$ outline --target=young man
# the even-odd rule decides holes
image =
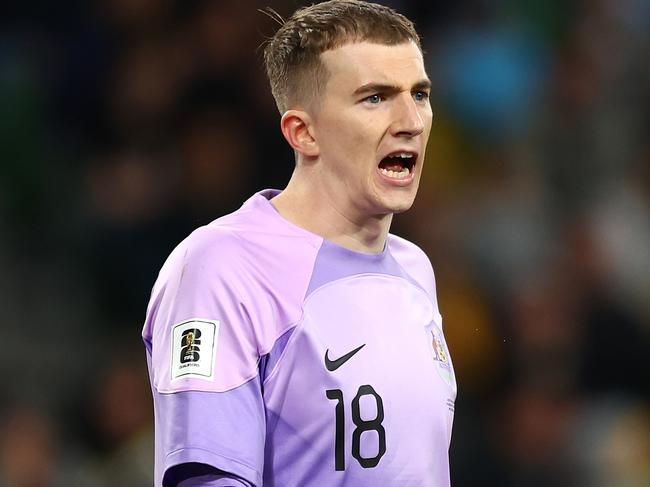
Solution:
[[[411,22],[387,7],[349,0],[334,0],[299,10],[283,24],[265,49],[265,59],[272,89],[282,116],[281,131],[296,153],[296,168],[285,191],[265,190],[253,196],[239,210],[195,231],[169,256],[154,287],[143,332],[155,404],[156,454],[156,485],[204,486],[449,486],[448,458],[456,385],[437,305],[433,272],[426,256],[415,245],[388,233],[393,214],[409,209],[416,195],[432,118],[428,97],[430,83],[425,72],[419,40]]]

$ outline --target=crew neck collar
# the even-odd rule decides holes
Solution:
[[[275,189],[265,189],[257,193],[251,198],[251,202],[266,213],[279,221],[286,227],[303,235],[320,239],[324,246],[328,247],[331,251],[344,255],[357,256],[355,257],[370,260],[383,260],[388,252],[388,240],[391,234],[388,234],[383,250],[379,253],[365,252],[354,250],[331,241],[319,235],[309,231],[290,221],[280,214],[276,207],[271,203],[271,199],[281,193],[281,190]]]

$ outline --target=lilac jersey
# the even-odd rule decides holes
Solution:
[[[457,384],[443,334],[430,261],[417,246],[390,234],[382,254],[358,253],[334,244],[285,220],[268,201],[278,192],[271,190],[255,194],[239,210],[195,231],[175,249],[163,267],[153,289],[143,332],[155,405],[156,485],[161,485],[165,470],[189,462],[206,464],[239,477],[256,486],[449,486],[448,457]]]

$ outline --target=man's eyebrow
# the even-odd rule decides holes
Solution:
[[[395,85],[382,83],[371,82],[363,85],[356,89],[353,94],[356,95],[361,95],[367,93],[377,92],[386,93],[395,93],[400,91],[399,87]]]
[[[418,90],[416,91],[425,90],[430,90],[432,85],[431,81],[428,79],[424,79],[414,84],[412,90]]]
[[[355,96],[364,94],[377,92],[380,93],[396,93],[402,90],[400,87],[396,85],[383,83],[370,82],[363,85],[356,89],[353,94]],[[431,88],[431,81],[428,79],[424,79],[417,82],[412,86],[412,90],[427,90]]]

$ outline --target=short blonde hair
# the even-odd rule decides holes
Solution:
[[[367,41],[390,45],[412,41],[421,49],[420,39],[411,21],[387,6],[357,0],[331,0],[297,10],[288,20],[284,21],[273,37],[268,42],[264,51],[264,61],[272,92],[281,115],[295,104],[309,104],[323,91],[329,75],[320,58],[321,53],[349,43]]]

